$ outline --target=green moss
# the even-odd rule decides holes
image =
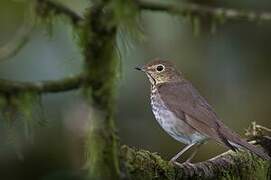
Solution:
[[[34,119],[34,114],[35,114],[38,107],[39,107],[38,103],[40,99],[38,94],[34,92],[30,91],[22,91],[24,92],[19,92],[12,94],[1,95],[0,98],[0,108],[2,116],[2,120],[6,126],[7,129],[12,129],[15,123],[22,124],[24,125],[23,129],[24,131],[24,137],[28,140],[32,140],[34,126],[40,123],[40,119]],[[14,139],[15,135],[7,135],[13,137],[10,139]],[[21,122],[17,121],[22,121],[22,123]],[[6,131],[9,132],[9,130]]]
[[[26,92],[17,92],[17,93],[1,95],[0,98],[0,107],[2,116],[1,120],[5,127],[4,131],[5,131],[4,135],[6,136],[6,140],[7,146],[12,148],[16,154],[19,159],[23,159],[23,154],[22,156],[21,149],[22,139],[23,135],[21,133],[20,129],[17,125],[24,124],[23,130],[25,131],[24,136],[27,140],[32,142],[33,130],[34,124],[37,122],[33,118],[33,112],[35,112],[37,94],[33,92]]]
[[[24,126],[24,134],[27,140],[33,141],[34,130],[35,126],[42,120],[36,119],[35,118],[35,112],[37,109],[38,108],[39,94],[36,94],[38,93],[27,91],[29,92],[22,92],[17,95],[17,99],[18,99],[17,103],[17,107],[18,111],[21,115]]]
[[[111,6],[113,10],[114,18],[113,23],[117,24],[119,32],[121,32],[121,34],[126,34],[131,38],[138,40],[142,40],[143,38],[143,33],[141,32],[139,26],[140,28],[139,22],[138,20],[140,11],[135,1],[129,0],[114,0],[116,1],[111,1],[110,6]],[[125,41],[125,35],[121,35],[122,40]]]
[[[118,150],[118,144],[117,137],[115,133],[114,117],[115,93],[116,84],[119,71],[119,60],[115,57],[116,37],[117,29],[114,18],[115,16],[110,3],[99,2],[89,11],[91,13],[86,18],[87,23],[84,26],[84,30],[80,30],[81,43],[85,59],[84,70],[87,77],[84,86],[84,94],[89,103],[94,109],[93,117],[89,117],[90,125],[89,135],[86,144],[86,152],[87,154],[86,167],[88,171],[88,177],[94,179],[118,179],[120,173],[119,169]]]
[[[63,4],[58,2],[52,1],[53,2],[49,1],[38,0],[38,2],[33,1],[35,4],[36,9],[37,21],[38,22],[43,26],[45,26],[46,30],[48,36],[51,37],[53,36],[53,29],[54,25],[56,22],[56,20],[62,20],[59,22],[66,22],[72,25],[73,28],[76,29],[80,28],[81,24],[82,18],[70,9]]]
[[[163,160],[160,156],[155,153],[151,153],[147,151],[143,150],[137,150],[130,148],[124,145],[121,150],[122,171],[126,173],[126,179],[166,179],[170,180],[177,179],[207,179],[230,180],[241,180],[245,179],[252,180],[266,180],[270,178],[270,171],[270,162],[264,161],[253,155],[249,153],[245,152],[236,153],[232,153],[226,156],[218,162],[205,162],[197,164],[190,168],[186,166],[180,167],[174,166]],[[223,161],[223,159],[227,159],[227,161]]]
[[[227,20],[225,16],[224,11],[219,11],[214,15],[213,19],[215,19],[218,23],[222,25],[223,24],[225,24]]]
[[[7,100],[4,94],[0,94],[0,112],[4,112],[3,111],[7,104]]]
[[[173,166],[166,161],[164,160],[158,155],[145,150],[141,150],[137,151],[133,149],[126,146],[121,147],[121,157],[123,164],[123,171],[127,173],[126,175],[128,179],[174,179],[175,175],[176,175]]]
[[[194,15],[191,20],[192,20],[192,27],[194,36],[196,36],[196,37],[200,35],[201,28],[201,24],[200,17],[195,15]]]
[[[217,31],[217,24],[216,20],[212,20],[211,23],[210,27],[211,25],[210,30],[211,34],[215,34]]]

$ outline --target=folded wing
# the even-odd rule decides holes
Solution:
[[[224,125],[212,108],[208,103],[198,92],[192,85],[189,81],[183,81],[181,82],[170,82],[161,84],[157,87],[161,97],[166,106],[178,117],[184,113],[186,118],[185,117],[185,122],[197,131],[203,134],[208,137],[213,139],[220,143],[222,143],[233,150],[237,150],[240,146],[255,153],[256,154],[265,159],[270,159],[270,157],[261,149],[257,147],[250,144],[244,140],[237,134],[232,131]]]

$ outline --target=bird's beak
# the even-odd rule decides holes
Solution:
[[[138,66],[136,67],[135,68],[135,69],[140,71],[144,71],[144,68],[142,66]]]

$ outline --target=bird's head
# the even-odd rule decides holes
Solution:
[[[152,85],[154,85],[167,82],[173,82],[182,81],[183,79],[181,74],[175,67],[171,62],[158,59],[156,59],[148,63],[143,66],[139,66],[135,68],[145,73],[148,77]]]

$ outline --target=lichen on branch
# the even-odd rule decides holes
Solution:
[[[119,167],[118,150],[119,150],[114,121],[115,86],[117,78],[119,65],[118,60],[115,56],[117,25],[114,20],[114,14],[109,4],[110,1],[97,1],[90,9],[88,14],[86,17],[86,22],[83,31],[81,31],[81,43],[85,59],[84,70],[86,74],[86,80],[84,84],[84,90],[86,99],[90,105],[95,109],[95,115],[89,117],[90,125],[88,135],[86,142],[86,163],[87,175],[89,179],[119,179],[120,172]]]
[[[173,165],[166,161],[161,158],[158,154],[154,153],[144,150],[137,150],[130,148],[127,146],[123,146],[121,151],[122,169],[125,175],[124,179],[130,179],[134,180],[141,179],[155,179],[168,180],[183,179],[181,180],[190,179],[198,179],[202,180],[207,179],[214,179],[218,180],[231,179],[245,179],[266,180],[270,179],[271,167],[271,163],[263,160],[247,152],[240,152],[236,153],[229,150],[225,155],[219,156],[210,160],[194,164],[184,164],[180,166]]]
[[[191,15],[204,16],[208,16],[212,18],[216,18],[219,19],[223,18],[226,20],[233,20],[258,21],[271,21],[271,13],[266,11],[267,12],[257,12],[253,10],[248,10],[229,8],[219,7],[215,7],[189,2],[182,2],[178,1],[177,3],[168,3],[152,1],[141,0],[137,0],[138,5],[141,10],[145,10],[163,12],[184,16]]]
[[[78,75],[72,76],[58,80],[39,81],[37,82],[23,82],[10,80],[0,79],[0,93],[7,94],[11,94],[20,92],[33,91],[39,93],[54,93],[72,90],[77,89],[81,87],[85,79],[85,75],[84,74],[80,74]]]
[[[81,23],[84,19],[81,16],[71,9],[60,3],[52,0],[35,0],[36,2],[36,11],[41,17],[45,18],[51,15],[63,15],[69,18],[72,22],[72,23],[76,25]]]

